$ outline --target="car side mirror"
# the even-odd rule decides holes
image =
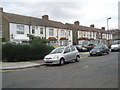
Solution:
[[[65,51],[64,54],[68,52],[66,51]]]
[[[67,53],[65,50],[64,54]]]

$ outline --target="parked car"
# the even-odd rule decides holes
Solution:
[[[109,48],[105,45],[98,45],[94,47],[90,52],[90,56],[97,55],[103,55],[105,53],[109,54]]]
[[[54,49],[51,53],[50,51],[50,54],[46,55],[44,58],[44,63],[48,65],[49,64],[55,64],[64,65],[66,61],[67,62],[73,60],[77,61],[76,62],[80,61],[80,55],[77,49],[73,46],[66,46],[58,48]]]
[[[95,45],[93,44],[87,44],[83,46],[88,49],[86,50],[89,51],[94,48]]]
[[[87,48],[82,45],[75,45],[76,49],[80,52],[85,51],[87,51]]]
[[[111,52],[116,51],[120,51],[120,42],[118,42],[112,45],[111,46]]]

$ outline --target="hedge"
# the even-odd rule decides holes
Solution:
[[[3,45],[2,46],[2,59],[3,61],[12,62],[25,61],[32,60],[36,60],[43,59],[45,55],[46,55],[51,52],[54,48],[54,47],[46,45],[47,44],[39,43],[35,43],[27,45],[23,44],[15,44],[11,43],[7,43]]]

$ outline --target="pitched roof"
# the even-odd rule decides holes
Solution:
[[[96,28],[89,27],[85,26],[72,24],[66,23],[66,25],[69,29],[76,30],[88,31],[92,32],[96,32],[107,33],[105,30]]]
[[[3,12],[3,16],[10,22],[15,23],[25,24],[30,25],[37,25],[49,27],[57,28],[66,29],[67,28],[66,25],[63,24],[63,23],[55,21],[49,20],[44,20],[42,19],[29,16],[26,16],[15,14]]]

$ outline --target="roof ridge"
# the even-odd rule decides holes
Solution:
[[[59,21],[49,20],[45,20],[41,18],[29,16],[17,14],[5,12],[2,13],[12,15],[23,17],[29,18],[30,20],[30,18],[35,19],[46,21],[51,22],[58,23],[64,25],[65,25],[65,24]],[[7,16],[6,18],[8,19]]]

